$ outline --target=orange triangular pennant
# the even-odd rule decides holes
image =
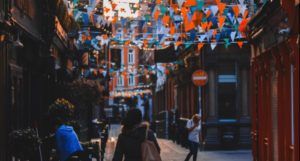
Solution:
[[[175,34],[175,26],[172,22],[170,28],[170,34],[173,35]]]
[[[218,4],[222,1],[220,0],[215,0],[217,5]]]
[[[205,43],[198,43],[197,48],[198,46],[198,50],[201,50],[203,48],[204,44]]]
[[[196,6],[197,4],[196,0],[186,0],[185,5],[186,6]]]
[[[168,25],[169,23],[170,17],[166,15],[164,15],[162,21],[164,25]]]
[[[223,26],[225,21],[225,16],[218,16],[218,25],[221,30]]]
[[[245,18],[245,19],[242,20],[238,29],[240,32],[244,33],[246,30],[247,25],[248,21],[249,20]]]
[[[238,17],[239,13],[239,9],[238,5],[234,5],[233,7],[232,5],[232,9],[234,13],[235,17]]]
[[[202,18],[202,13],[198,11],[195,11],[192,17],[192,21],[193,21],[195,26],[200,25]]]
[[[186,32],[191,30],[195,28],[195,27],[194,23],[190,23],[187,19],[184,21],[185,29]]]
[[[117,4],[115,3],[111,3],[112,7],[112,11],[113,10],[116,8]]]
[[[207,22],[202,22],[201,24],[201,28],[204,30],[208,29],[207,28],[207,24],[208,26]]]
[[[177,41],[175,44],[175,46],[179,46],[180,45],[184,43],[181,41]]]
[[[209,9],[206,13],[206,18],[207,18],[211,15],[211,11]]]
[[[157,9],[154,14],[154,20],[157,21],[159,17],[160,11]]]
[[[224,11],[225,7],[226,9],[226,4],[224,3],[220,3],[217,5],[219,10],[219,14],[222,15]]]
[[[215,29],[213,29],[213,36],[215,36],[217,34],[217,30]]]
[[[237,41],[237,43],[240,49],[241,47],[242,49],[243,43],[243,41]]]
[[[213,25],[212,21],[209,21],[207,25],[207,30],[209,30],[212,26]]]
[[[161,4],[161,0],[156,0],[156,4]]]
[[[243,15],[243,19],[246,19],[249,13],[249,11],[247,10],[245,10]]]
[[[130,40],[126,41],[125,42],[125,43],[123,44],[128,45],[130,44]]]

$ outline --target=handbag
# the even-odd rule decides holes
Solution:
[[[162,160],[158,151],[154,143],[154,142],[151,141],[147,139],[148,133],[148,129],[147,127],[146,134],[146,139],[142,142],[141,147],[142,157],[142,161],[162,161]]]

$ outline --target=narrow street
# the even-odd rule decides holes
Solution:
[[[249,150],[235,150],[231,151],[230,150],[226,151],[199,151],[198,153],[198,157],[197,161],[252,161],[251,151]],[[158,139],[159,144],[161,149],[161,156],[163,161],[184,161],[185,158],[188,153],[188,149],[184,148],[179,145],[176,144],[170,140],[164,139]],[[110,136],[107,145],[105,157],[105,161],[111,161],[113,156],[114,150],[114,145],[115,145],[117,140],[116,140],[118,135],[120,131],[120,125],[111,125],[110,134],[109,133]]]
[[[300,0],[0,0],[0,161],[111,161],[117,151],[114,161],[137,161],[148,160],[181,161],[198,157],[198,161],[300,161],[299,156],[299,63],[299,10]],[[141,143],[146,138],[145,132],[149,122],[149,128],[155,132],[155,137],[151,132],[147,133],[147,140],[154,142],[155,146]],[[158,143],[161,150],[160,157],[158,153]],[[124,137],[117,138],[122,131]],[[116,150],[118,138],[120,144]],[[141,155],[136,151],[146,152]]]

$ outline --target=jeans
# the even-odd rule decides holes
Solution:
[[[198,151],[199,143],[191,141],[189,141],[189,149],[190,151],[187,156],[185,160],[185,161],[189,161],[190,158],[193,154],[193,161],[196,161],[197,159],[197,155]]]

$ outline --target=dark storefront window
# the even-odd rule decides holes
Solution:
[[[219,119],[234,119],[236,116],[236,85],[237,81],[236,70],[236,63],[234,62],[225,62],[219,64],[218,75],[218,113]]]

